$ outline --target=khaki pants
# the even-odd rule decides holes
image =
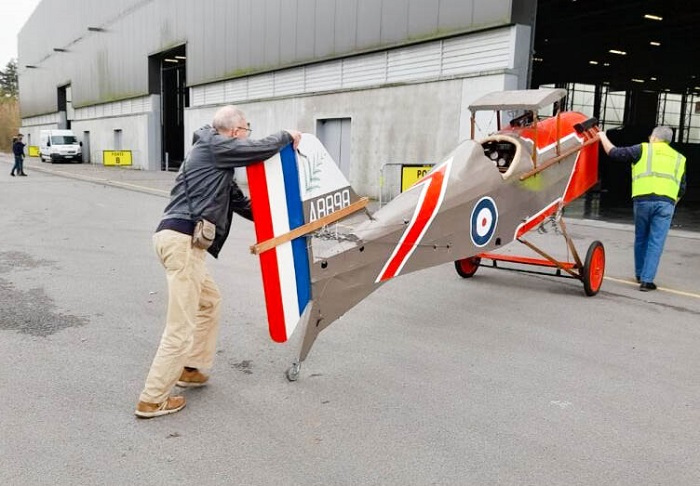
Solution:
[[[220,294],[205,265],[206,251],[191,246],[191,236],[170,230],[161,230],[153,236],[155,250],[166,270],[168,286],[168,305],[165,329],[145,383],[144,389],[139,400],[150,403],[160,403],[168,397],[185,366],[190,367],[207,369],[212,367],[215,351],[219,320],[220,302]]]

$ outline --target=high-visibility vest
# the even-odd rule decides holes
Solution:
[[[639,160],[632,165],[632,197],[655,194],[677,200],[681,182],[685,169],[686,158],[681,154],[673,149],[666,142],[656,142],[652,143],[642,143],[642,153]]]

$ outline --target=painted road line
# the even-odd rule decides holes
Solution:
[[[688,292],[669,288],[665,287],[658,286],[656,290],[659,290],[677,295],[699,299],[700,299],[700,294],[692,292]],[[637,287],[640,285],[636,281],[627,279],[622,279],[613,277],[605,276],[604,279],[614,282],[633,286]]]
[[[100,184],[127,189],[159,196],[169,197],[171,191],[152,188],[147,186],[123,182],[113,181],[105,178],[95,177],[65,171],[53,170],[43,167],[31,167],[33,170],[63,177],[80,180],[88,182]]]

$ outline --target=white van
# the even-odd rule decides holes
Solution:
[[[82,164],[82,143],[79,142],[71,130],[55,130],[40,130],[40,156],[42,161],[49,161],[53,163],[59,161],[77,162]]]

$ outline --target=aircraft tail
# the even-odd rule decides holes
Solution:
[[[281,236],[307,223],[311,223],[346,207],[360,199],[350,186],[347,180],[319,140],[311,134],[303,134],[297,152],[289,144],[281,152],[262,163],[248,166],[247,171],[257,242],[261,243]],[[310,265],[313,255],[307,236],[303,235],[259,253],[270,335],[275,342],[285,342],[290,337],[312,297],[312,277],[310,273]]]
[[[311,285],[306,237],[300,237],[259,254],[270,334],[275,342],[285,342],[292,333],[311,296]],[[248,166],[247,171],[257,241],[262,242],[284,234],[305,223],[301,198],[296,155],[290,144],[278,154],[262,163]]]

